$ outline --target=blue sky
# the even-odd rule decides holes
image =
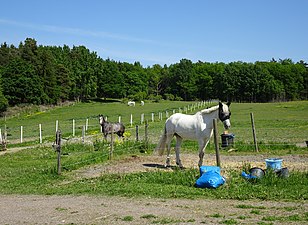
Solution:
[[[144,66],[152,66],[153,64],[168,65],[176,63],[185,58],[195,62],[199,60],[205,62],[223,62],[227,63],[235,61],[251,62],[290,58],[295,62],[302,60],[308,63],[308,0],[259,0],[255,1],[243,0],[114,0],[11,0],[1,2],[0,27],[0,43],[12,44],[16,46],[28,37],[35,39],[39,45],[64,46],[62,45],[76,46],[83,45],[104,59],[109,58],[118,61],[131,63],[138,61]]]

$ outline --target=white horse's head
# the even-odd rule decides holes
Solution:
[[[219,119],[223,122],[225,129],[229,129],[231,126],[230,118],[231,114],[230,109],[229,111],[229,107],[231,103],[231,102],[226,103],[228,104],[224,104],[220,102],[219,103]]]

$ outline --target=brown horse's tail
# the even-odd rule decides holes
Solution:
[[[166,145],[167,136],[166,133],[166,129],[165,127],[164,133],[163,133],[157,146],[156,147],[154,152],[161,156],[162,155],[163,155]]]

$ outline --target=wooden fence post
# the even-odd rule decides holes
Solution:
[[[221,167],[219,166],[221,166],[220,159],[219,147],[218,136],[217,121],[217,119],[213,119],[213,122],[214,136],[215,149],[216,155],[216,162],[217,166]]]
[[[74,138],[75,135],[75,119],[73,119],[72,130],[72,134]]]
[[[20,126],[20,143],[23,143],[23,126]]]
[[[84,125],[83,124],[82,131],[82,143],[86,142],[85,141],[85,131],[86,129]]]
[[[148,148],[148,122],[146,119],[145,128],[145,140],[146,148]]]
[[[56,135],[55,147],[57,154],[57,172],[59,176],[61,173],[61,131],[59,130],[57,130]]]
[[[255,129],[254,118],[253,113],[250,113],[252,126],[253,136],[255,148],[255,151],[258,152],[258,147],[257,142]]]
[[[139,139],[139,127],[140,126],[136,125],[136,140],[138,143]]]
[[[6,143],[6,139],[5,132],[2,136],[2,131],[0,128],[0,141],[1,147],[0,151],[6,151],[7,150]]]
[[[111,140],[110,147],[109,156],[109,160],[111,160],[113,155],[114,140],[114,135],[112,131],[111,133]],[[111,129],[113,132],[114,126],[112,123]]]
[[[56,120],[56,133],[58,130],[58,120]]]
[[[39,141],[41,145],[42,142],[42,124],[39,124]]]
[[[131,127],[132,127],[133,121],[133,115],[131,113],[130,122]]]

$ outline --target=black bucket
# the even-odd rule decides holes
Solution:
[[[221,137],[222,145],[220,146],[224,147],[228,147],[229,145],[233,145],[234,143],[234,139],[235,135],[231,133],[232,134],[221,134]]]
[[[289,176],[289,172],[288,168],[282,168],[282,169],[275,171],[278,177],[284,178],[288,178]]]

